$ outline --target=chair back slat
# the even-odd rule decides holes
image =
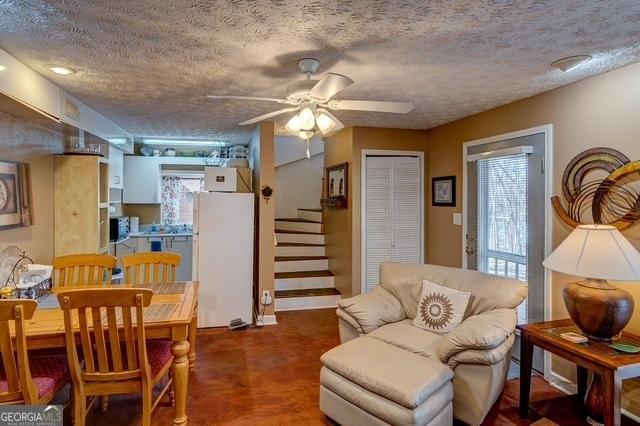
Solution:
[[[54,258],[52,262],[54,270],[53,285],[60,288],[75,286],[92,286],[110,284],[112,275],[112,271],[116,264],[117,259],[111,255],[93,254],[72,254],[74,255],[59,256]]]
[[[78,318],[79,329],[81,338],[81,344],[83,357],[85,361],[86,370],[90,372],[95,372],[94,354],[92,340],[90,335],[86,312],[86,308],[78,308],[77,312]]]
[[[111,306],[106,308],[107,314],[109,345],[111,352],[111,359],[113,363],[113,370],[116,372],[122,372],[123,370],[122,356],[118,328],[118,324],[116,318],[116,308]]]
[[[135,336],[133,332],[131,313],[131,309],[126,309],[122,311],[123,317],[123,328],[125,341],[125,345],[127,358],[127,364],[130,369],[137,369],[138,367],[135,344]]]
[[[37,390],[31,376],[26,345],[26,337],[23,320],[32,318],[37,305],[35,300],[0,300],[0,349],[4,371],[7,382],[7,391],[0,391],[0,402],[4,403],[11,402],[23,402],[29,404],[37,403]],[[14,321],[15,337],[15,347],[12,341],[10,326],[10,321]]]
[[[165,252],[144,252],[123,256],[121,260],[125,273],[125,282],[129,284],[143,284],[167,282],[172,282],[176,281],[177,268],[180,264],[181,260],[181,256],[177,253]]]
[[[107,382],[148,378],[150,374],[147,358],[143,314],[143,307],[149,306],[153,293],[150,289],[134,288],[112,288],[100,288],[65,290],[58,292],[58,298],[64,312],[67,347],[70,360],[72,378],[75,386],[83,386],[88,382]],[[84,366],[80,363],[75,343],[76,329],[72,314],[73,310],[78,312],[77,326],[80,332],[85,361]],[[86,309],[91,312],[91,322],[87,321]],[[133,321],[132,309],[136,313]],[[93,336],[94,346],[90,344]]]

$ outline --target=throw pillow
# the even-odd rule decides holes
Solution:
[[[413,322],[414,326],[439,334],[445,334],[455,329],[462,321],[471,296],[471,292],[465,292],[436,284],[426,279],[422,279],[422,287],[417,314]]]

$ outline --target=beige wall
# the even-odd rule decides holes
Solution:
[[[420,130],[392,129],[361,127],[347,128],[334,136],[327,139],[325,145],[325,165],[330,166],[349,161],[348,183],[349,187],[348,210],[325,209],[325,229],[327,241],[327,255],[329,259],[329,268],[336,276],[336,288],[346,297],[361,293],[361,192],[361,165],[362,149],[404,151],[418,151],[426,154],[427,132]],[[425,204],[427,200],[425,191]]]
[[[54,165],[53,154],[62,152],[64,148],[64,140],[62,136],[56,133],[42,129],[23,119],[0,112],[0,160],[25,162],[31,164],[31,171],[34,224],[28,227],[0,230],[0,250],[11,245],[16,245],[33,258],[35,262],[49,264],[53,256],[53,207],[54,203],[53,188]]]
[[[288,218],[297,217],[297,208],[320,208],[321,186],[323,174],[324,156],[320,154],[313,156],[309,159],[305,158],[282,165],[276,168],[276,190],[274,194],[275,202],[275,214],[277,218]]]
[[[444,175],[457,175],[457,193],[462,194],[462,143],[473,140],[547,124],[553,124],[554,139],[553,160],[554,174],[553,194],[561,194],[561,180],[565,167],[574,156],[587,149],[600,146],[618,149],[632,160],[640,160],[640,64],[635,64],[533,97],[432,129],[428,133],[429,177]],[[461,266],[462,241],[461,227],[452,225],[452,211],[462,212],[462,201],[460,197],[456,208],[436,208],[428,205],[428,245],[427,258],[430,263],[455,266]],[[555,319],[568,317],[561,296],[563,284],[575,278],[554,274],[552,285],[552,315]],[[553,229],[553,247],[557,246],[570,232],[570,228],[554,217]],[[553,361],[553,370],[572,378],[574,369],[567,364]],[[624,233],[636,247],[640,249],[640,225]],[[640,333],[640,309],[637,308],[627,330]],[[640,301],[640,286],[634,284],[620,284]]]
[[[275,192],[275,162],[274,139],[274,124],[270,122],[261,122],[253,133],[249,145],[253,178],[254,192],[256,196],[256,212],[257,218],[256,243],[256,266],[253,273],[257,275],[258,289],[257,302],[263,290],[269,290],[273,296],[275,283],[274,279],[275,231],[274,233],[275,203],[273,197],[268,201],[259,193],[264,186],[270,186]],[[272,315],[274,311],[272,305],[265,310],[265,315]]]
[[[326,254],[328,258],[329,268],[335,275],[334,285],[341,293],[343,298],[352,296],[352,271],[353,267],[352,250],[352,208],[352,192],[349,188],[347,202],[349,209],[331,209],[325,208],[323,217],[324,223]],[[345,128],[336,134],[325,139],[324,156],[324,165],[328,167],[343,163],[349,163],[348,174],[349,186],[353,179],[353,172],[351,168],[353,140],[352,142],[353,128]]]

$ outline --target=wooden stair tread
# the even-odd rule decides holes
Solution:
[[[305,211],[316,212],[322,212],[322,209],[320,208],[315,209],[303,208],[298,208],[297,210]]]
[[[284,298],[303,297],[326,296],[336,296],[341,294],[337,289],[333,288],[316,288],[312,289],[288,290],[276,290],[274,293],[276,298]]]
[[[332,272],[327,270],[322,271],[312,271],[290,272],[275,272],[275,279],[285,279],[306,278],[329,277],[335,276]]]
[[[275,229],[275,233],[288,234],[299,234],[318,235],[324,235],[321,233],[311,232],[301,231],[297,231],[285,230]]]
[[[297,218],[276,218],[275,221],[288,222],[304,223],[317,224],[322,224],[322,222],[305,219]]]
[[[275,259],[276,262],[289,261],[299,261],[320,260],[324,260],[329,259],[325,256],[276,256]]]
[[[276,247],[323,247],[326,245],[322,244],[304,243],[297,243],[279,242]]]

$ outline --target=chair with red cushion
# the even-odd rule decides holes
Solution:
[[[19,404],[40,405],[48,403],[70,380],[68,365],[65,353],[56,354],[52,353],[29,356],[27,349],[24,321],[31,319],[38,304],[35,300],[0,300],[0,348],[2,355],[2,368],[0,372],[0,404]],[[12,342],[9,324],[14,321],[15,339],[15,348]]]
[[[170,341],[154,340],[146,341],[142,307],[149,307],[153,293],[151,289],[135,288],[112,288],[79,289],[59,291],[58,297],[64,316],[67,352],[73,386],[74,400],[74,417],[76,425],[84,425],[86,413],[91,404],[87,405],[87,397],[92,397],[91,402],[95,401],[95,397],[116,394],[142,393],[143,426],[151,425],[151,414],[162,397],[172,387],[172,380],[169,379],[154,402],[152,400],[152,389],[168,373],[173,360]],[[80,348],[76,344],[77,333],[80,338]],[[84,357],[84,363],[79,362]]]

